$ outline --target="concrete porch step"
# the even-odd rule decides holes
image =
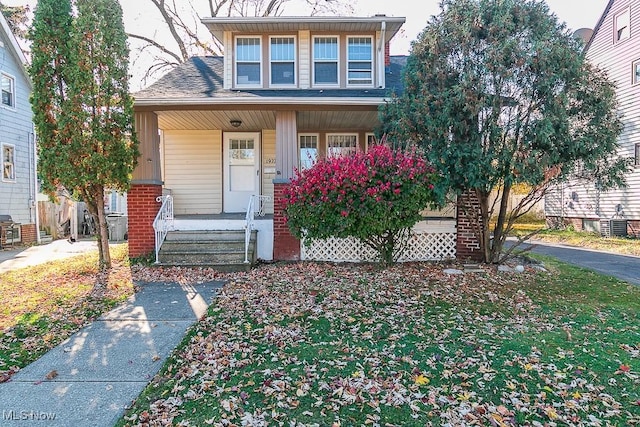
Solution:
[[[194,266],[215,268],[221,271],[247,271],[256,261],[256,252],[257,232],[253,231],[251,235],[248,255],[249,263],[245,263],[245,234],[243,230],[193,231],[173,231],[168,233],[159,253],[159,261],[161,265],[190,267]]]

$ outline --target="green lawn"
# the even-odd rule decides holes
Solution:
[[[114,268],[108,273],[99,273],[98,268],[98,251],[87,254],[3,273],[1,278],[0,297],[2,304],[0,311],[0,382],[8,380],[16,371],[25,366],[65,339],[77,330],[133,293],[133,284],[129,266],[127,244],[112,246],[111,252]]]
[[[447,276],[438,264],[405,264],[384,270],[368,265],[304,263],[264,265],[246,274],[232,275],[206,317],[194,328],[119,425],[229,426],[234,425],[332,426],[519,425],[632,425],[640,423],[640,288],[546,259],[547,273],[528,268],[524,274],[499,273],[487,266],[485,274]]]

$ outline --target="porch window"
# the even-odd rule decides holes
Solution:
[[[236,40],[236,86],[261,86],[261,41],[259,37],[238,37]]]
[[[254,139],[231,139],[229,143],[230,153],[230,158],[233,162],[233,164],[253,164],[254,160],[255,153],[254,146]]]
[[[614,16],[614,43],[622,41],[630,38],[630,8],[626,8]]]
[[[271,37],[270,42],[270,63],[271,85],[295,85],[295,41],[294,37]]]
[[[332,157],[348,156],[356,153],[358,145],[357,138],[357,134],[331,134],[327,136],[327,156]]]
[[[300,169],[302,170],[310,168],[316,161],[318,157],[318,134],[300,134],[299,137],[299,149]]]
[[[15,165],[15,146],[8,144],[2,144],[2,154],[1,158],[2,164],[2,180],[5,181],[16,182]]]
[[[0,81],[2,96],[2,105],[9,107],[15,107],[15,79],[11,76],[7,74],[3,73],[0,76],[1,83]]]
[[[314,85],[338,85],[338,37],[315,37],[313,43],[313,63]]]
[[[348,37],[348,68],[347,72],[349,85],[371,85],[373,81],[373,45],[371,37]]]

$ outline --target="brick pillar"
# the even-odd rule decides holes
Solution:
[[[480,218],[480,211],[479,202],[474,192],[468,190],[458,198],[457,217],[457,229],[456,248],[458,260],[464,261],[468,260],[473,261],[482,261],[483,257],[480,247],[480,243],[477,232],[479,228],[478,218]]]
[[[274,231],[273,254],[273,259],[282,261],[287,260],[300,260],[300,241],[291,234],[285,220],[284,212],[285,200],[283,194],[284,190],[289,186],[289,180],[274,180],[274,214],[273,225]]]
[[[36,243],[37,241],[36,224],[23,224],[20,231],[21,235],[21,243],[27,245]]]
[[[128,222],[128,245],[130,257],[136,257],[149,254],[155,251],[155,233],[153,227],[153,222],[162,203],[156,201],[157,197],[162,195],[162,186],[155,184],[133,184],[127,194]]]

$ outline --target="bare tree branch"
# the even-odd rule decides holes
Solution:
[[[183,62],[182,58],[178,55],[168,49],[163,45],[148,37],[132,33],[127,33],[128,37],[136,39],[141,40],[154,47],[160,50],[164,53],[176,59],[179,63]]]

